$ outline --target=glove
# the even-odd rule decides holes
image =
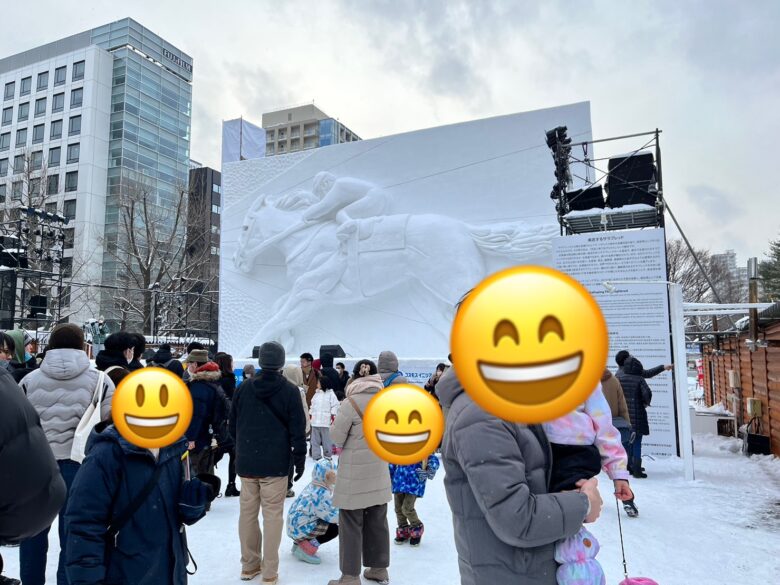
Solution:
[[[305,461],[302,461],[295,464],[295,474],[293,478],[294,482],[296,482],[301,479],[304,473],[305,469]]]
[[[213,501],[220,493],[221,481],[219,477],[215,475],[206,473],[200,473],[195,477],[199,480],[207,487],[207,498],[209,502]]]
[[[430,480],[434,479],[436,472],[435,470],[429,468],[427,471],[427,476]]]
[[[423,469],[419,467],[416,471],[417,476],[420,482],[425,482],[428,477],[428,470]]]

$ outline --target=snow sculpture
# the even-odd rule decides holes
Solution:
[[[293,329],[328,306],[355,304],[392,290],[402,291],[412,304],[444,338],[448,337],[452,314],[457,301],[486,275],[486,255],[499,256],[518,264],[551,253],[551,240],[559,231],[552,225],[530,226],[520,222],[474,226],[449,216],[433,214],[394,214],[390,195],[374,184],[356,177],[338,177],[328,172],[321,172],[315,177],[311,191],[298,190],[275,196],[261,195],[255,199],[244,219],[233,260],[234,267],[244,273],[252,272],[255,261],[273,247],[284,256],[287,275],[293,284],[290,290],[275,302],[271,317],[242,349],[241,355],[251,355],[252,348],[268,340],[278,340],[290,351],[294,343]]]

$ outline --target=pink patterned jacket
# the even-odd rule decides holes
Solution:
[[[550,442],[567,445],[595,445],[601,454],[602,466],[612,480],[630,478],[627,468],[627,456],[620,439],[620,433],[612,424],[611,410],[599,384],[587,400],[574,411],[558,419],[542,424]]]

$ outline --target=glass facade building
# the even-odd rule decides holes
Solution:
[[[119,198],[122,189],[132,181],[138,181],[155,196],[155,203],[161,207],[175,209],[179,199],[188,192],[192,98],[192,59],[140,24],[128,18],[94,29],[90,33],[90,42],[110,52],[114,58],[113,67],[105,228],[106,246],[114,246],[121,235]],[[105,254],[103,266],[103,284],[117,283],[119,267],[111,254]],[[110,312],[111,306],[105,306],[106,312]]]

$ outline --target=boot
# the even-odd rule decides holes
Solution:
[[[0,575],[0,585],[21,585],[21,581],[15,579]]]
[[[419,526],[412,527],[410,530],[410,546],[419,546],[424,530],[424,525],[420,524]]]
[[[342,574],[340,578],[336,580],[330,580],[327,585],[363,585],[359,576],[354,576],[346,575]]]
[[[286,498],[290,498],[295,497],[295,493],[294,490],[290,489],[289,488],[286,494]]]
[[[389,584],[389,576],[388,572],[386,568],[368,568],[364,570],[363,577],[371,581],[375,581],[381,585],[385,585]]]
[[[394,541],[396,545],[400,545],[408,541],[410,536],[410,526],[399,526],[396,530],[396,536]]]
[[[632,476],[636,478],[646,478],[648,477],[646,473],[644,473],[644,469],[641,463],[641,458],[636,458],[634,462],[634,468],[633,466]]]
[[[257,569],[253,570],[242,571],[239,578],[243,581],[249,581],[253,579],[257,576],[261,574],[262,570],[260,566]]]
[[[300,560],[307,563],[317,565],[321,563],[321,559],[316,555],[318,548],[311,540],[304,540],[296,543],[298,546],[294,548],[293,554]]]
[[[236,497],[240,496],[240,491],[236,488],[235,483],[230,482],[227,486],[225,492],[225,497]]]

